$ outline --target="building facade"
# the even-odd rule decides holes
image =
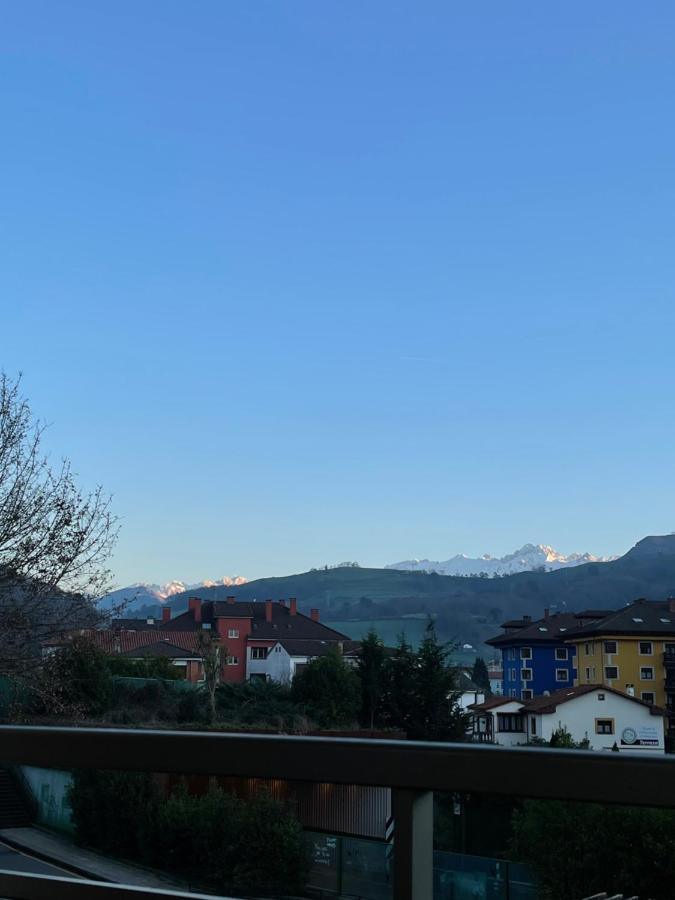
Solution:
[[[504,746],[514,746],[544,741],[549,742],[557,729],[564,728],[575,742],[588,742],[588,749],[653,753],[665,753],[664,710],[622,692],[597,684],[579,686],[523,701],[517,701],[506,697],[494,698],[473,707],[473,732],[475,740],[494,743]]]
[[[525,700],[546,693],[574,686],[577,675],[576,647],[566,642],[569,631],[586,622],[593,622],[607,612],[587,611],[580,613],[567,613],[551,614],[545,609],[544,618],[534,621],[528,616],[503,623],[504,633],[485,642],[500,651],[502,656],[503,684],[502,694],[506,697]]]

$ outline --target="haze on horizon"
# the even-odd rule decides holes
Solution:
[[[675,368],[671,362],[675,304],[672,260],[675,122],[669,113],[675,84],[675,7],[662,1],[640,9],[626,2],[466,6],[432,2],[417,10],[382,2],[361,5],[170,3],[96,6],[76,0],[53,6],[31,0],[6,9],[0,38],[3,208],[0,275],[3,370],[22,379],[35,413],[52,423],[46,439],[54,456],[69,455],[85,487],[101,482],[113,495],[123,528],[113,565],[116,583],[284,574],[350,559],[377,566],[413,557],[505,555],[528,541],[549,543],[562,553],[624,554],[642,536],[672,532]]]

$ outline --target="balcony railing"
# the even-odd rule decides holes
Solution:
[[[494,746],[352,739],[110,729],[83,729],[1,726],[0,731],[0,765],[30,765],[51,768],[87,768],[211,775],[247,776],[274,779],[391,787],[395,828],[393,875],[395,900],[431,900],[433,859],[433,790],[488,793],[501,795],[675,808],[675,764],[672,758],[636,753],[612,753],[526,748],[509,749]],[[200,897],[195,894],[137,888],[65,878],[52,878],[0,870],[0,897],[21,900],[117,900],[152,900]]]

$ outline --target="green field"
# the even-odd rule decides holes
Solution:
[[[324,622],[327,626],[348,635],[354,640],[358,640],[364,637],[370,629],[374,629],[387,646],[396,646],[400,634],[404,633],[407,641],[415,647],[418,646],[423,637],[427,622],[426,617],[420,618],[405,617],[391,618],[374,618],[366,620],[344,620],[340,621],[332,620]]]

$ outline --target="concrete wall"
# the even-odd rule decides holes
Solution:
[[[30,787],[38,808],[37,823],[62,831],[72,833],[74,829],[71,816],[71,809],[66,796],[72,780],[70,773],[65,771],[23,766],[22,771],[24,776]]]

